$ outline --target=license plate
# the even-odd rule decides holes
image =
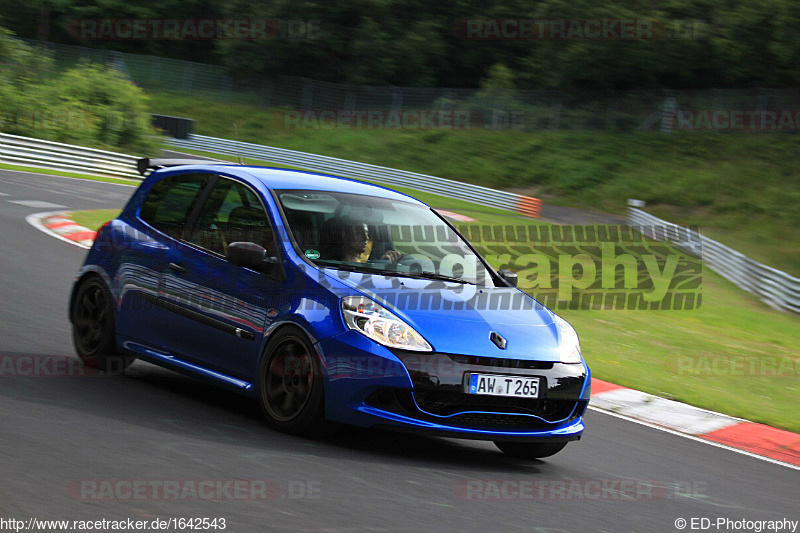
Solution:
[[[486,374],[474,374],[470,374],[468,393],[472,394],[510,397],[539,398],[539,390],[540,378],[536,377],[528,377]]]

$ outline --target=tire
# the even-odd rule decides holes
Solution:
[[[92,276],[83,280],[77,288],[70,310],[73,344],[78,355],[86,366],[109,372],[122,372],[134,361],[134,357],[118,355],[116,347],[116,337],[114,311],[112,296],[104,282],[98,276]]]
[[[268,343],[260,365],[258,378],[259,398],[263,412],[270,426],[286,433],[316,437],[327,434],[330,430],[330,425],[324,421],[324,405],[323,382],[319,361],[315,350],[305,334],[298,327],[286,326],[274,333]]]
[[[526,459],[537,459],[551,456],[562,450],[567,444],[567,442],[539,443],[509,442],[495,441],[494,444],[505,454],[514,457]]]

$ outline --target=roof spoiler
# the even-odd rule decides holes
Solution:
[[[161,159],[142,158],[137,160],[137,168],[139,173],[144,176],[149,169],[155,169],[167,167],[186,165],[190,165],[214,163],[236,164],[229,161],[225,161],[210,159],[171,159],[167,158]]]

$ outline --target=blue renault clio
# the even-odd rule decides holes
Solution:
[[[516,274],[507,270],[495,271],[446,219],[417,199],[385,188],[343,178],[290,170],[179,160],[141,160],[138,165],[145,178],[119,216],[101,227],[74,284],[69,307],[75,348],[85,364],[104,370],[123,369],[136,358],[240,391],[258,400],[271,427],[294,434],[315,435],[335,422],[459,438],[492,440],[506,454],[527,458],[548,457],[581,437],[590,389],[590,374],[573,327],[516,287]]]

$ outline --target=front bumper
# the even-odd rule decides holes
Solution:
[[[589,402],[589,371],[585,364],[568,364],[435,353],[392,351],[376,344],[354,331],[321,343],[328,374],[326,390],[326,415],[329,419],[365,427],[377,427],[468,439],[541,441],[578,440],[584,428],[582,417]],[[465,393],[468,375],[473,372],[491,374],[540,377],[540,398],[533,399],[485,396]]]

